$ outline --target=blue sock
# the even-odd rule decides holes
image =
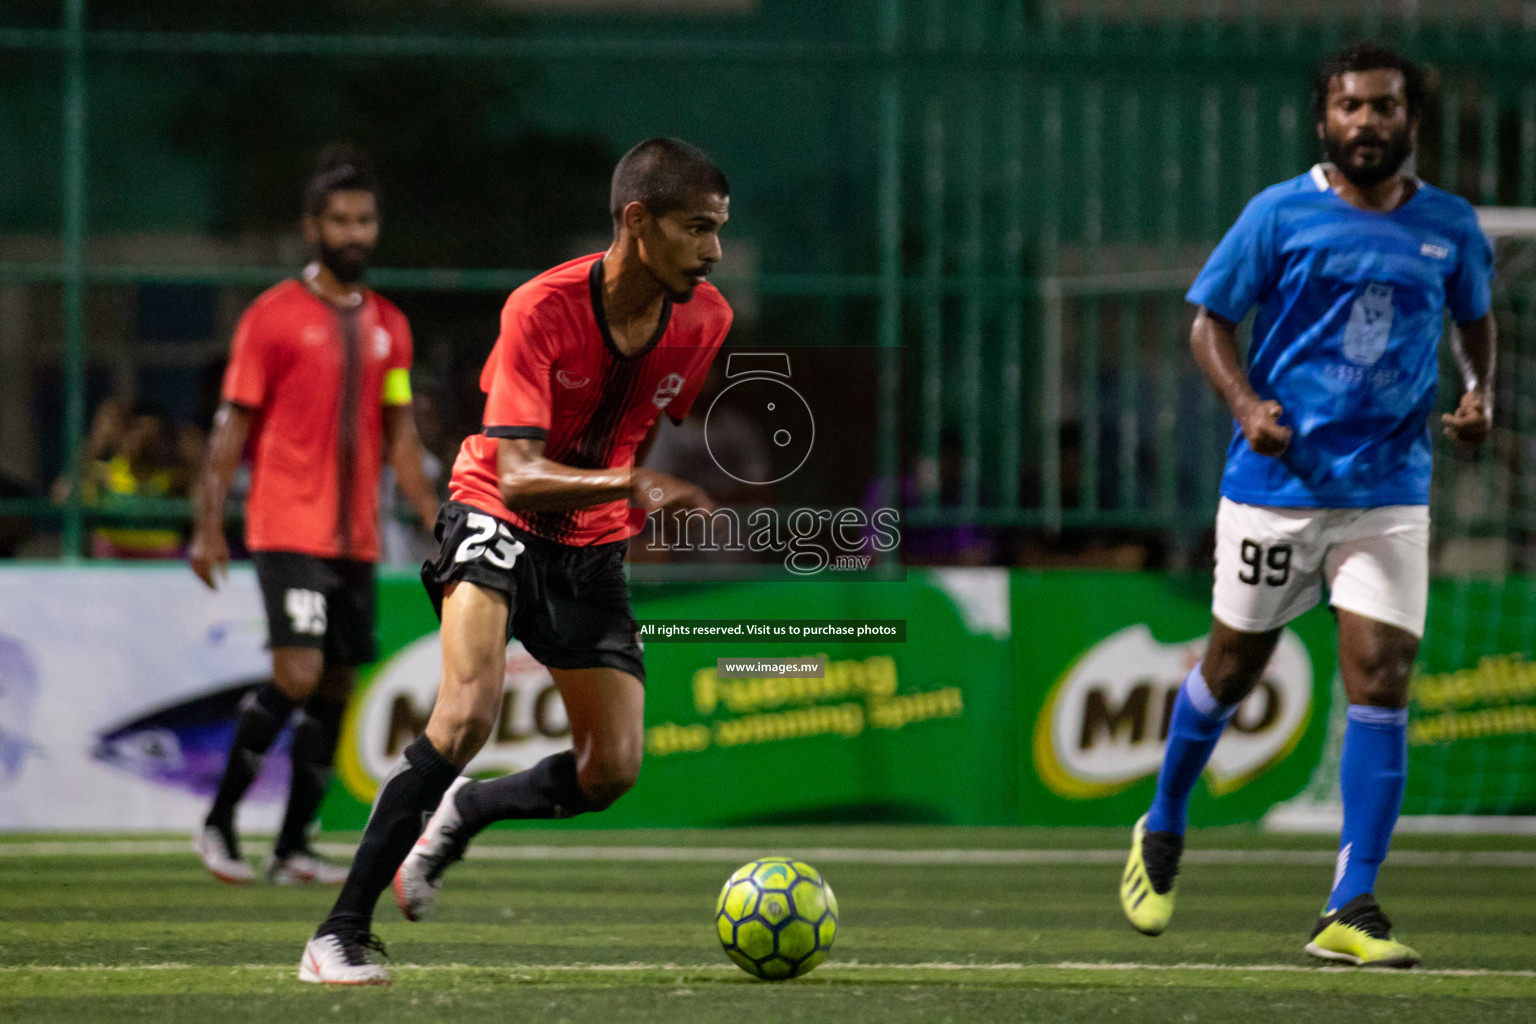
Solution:
[[[1182,835],[1186,830],[1188,798],[1228,721],[1236,711],[1236,705],[1221,704],[1212,695],[1197,664],[1188,675],[1175,700],[1164,758],[1159,776],[1156,794],[1147,818],[1146,831],[1170,831]]]
[[[1406,736],[1407,710],[1351,704],[1348,709],[1340,768],[1344,818],[1334,884],[1327,906],[1328,913],[1338,909],[1357,896],[1374,891],[1377,874],[1389,848],[1392,833],[1401,808],[1406,780]]]

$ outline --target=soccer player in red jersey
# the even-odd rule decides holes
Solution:
[[[623,570],[625,543],[651,510],[710,506],[698,487],[636,466],[663,409],[676,421],[685,416],[731,323],[731,309],[705,278],[721,255],[719,233],[729,215],[726,177],[704,153],[677,139],[651,139],[634,147],[615,168],[610,203],[617,238],[609,250],[555,267],[513,292],[503,311],[500,335],[480,379],[487,398],[483,432],[465,440],[453,470],[450,499],[436,522],[441,555],[423,567],[423,579],[442,619],[443,669],[437,700],[424,734],[412,743],[380,789],[361,844],[336,905],[303,951],[300,979],[331,984],[386,984],[389,974],[373,956],[383,948],[370,931],[374,903],[393,877],[400,907],[411,920],[426,912],[448,867],[477,832],[496,820],[567,817],[608,807],[636,782],[643,750],[644,669]],[[501,703],[507,639],[514,635],[551,671],[568,713],[574,747],[515,775],[478,783],[458,774],[487,741]]]
[[[379,554],[378,496],[381,461],[388,456],[404,491],[426,523],[436,517],[437,499],[425,475],[410,403],[411,333],[400,309],[359,283],[378,236],[377,185],[364,155],[347,145],[328,148],[306,192],[303,228],[316,256],[298,280],[286,280],[260,295],[238,321],[206,463],[195,499],[196,520],[190,554],[193,570],[211,589],[228,566],[223,510],[232,477],[250,440],[253,465],[245,529],[268,617],[274,678],[244,699],[219,791],[193,845],[211,872],[225,882],[249,882],[254,873],[241,854],[234,824],[234,813],[274,739],[296,709],[301,709],[291,742],[292,778],[285,818],[265,875],[281,883],[342,882],[345,870],[320,859],[309,847],[307,832],[329,780],[343,712],[359,666],[375,659],[373,566]]]

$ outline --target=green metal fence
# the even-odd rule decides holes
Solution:
[[[788,200],[741,207],[765,246],[763,269],[749,283],[764,298],[842,303],[848,341],[886,348],[882,466],[891,479],[920,459],[956,462],[952,488],[925,474],[910,522],[1037,530],[1141,528],[1189,537],[1209,523],[1230,423],[1184,353],[1189,316],[1181,294],[1211,246],[1255,191],[1303,171],[1316,156],[1307,102],[1310,71],[1323,51],[1353,37],[1385,37],[1433,69],[1433,97],[1420,131],[1419,173],[1486,206],[1536,206],[1536,36],[1514,5],[1498,3],[1280,3],[1267,0],[1017,2],[942,0],[766,0],[749,15],[688,20],[532,19],[515,35],[468,34],[446,21],[439,32],[161,31],[97,26],[85,0],[64,0],[56,27],[0,27],[0,55],[28,55],[58,69],[61,211],[57,260],[0,263],[0,282],[55,282],[62,292],[65,464],[76,468],[87,414],[85,297],[92,286],[175,282],[247,287],[277,280],[291,268],[100,264],[87,260],[88,141],[113,130],[114,110],[88,104],[90,77],[107,62],[136,59],[153,68],[195,59],[392,61],[416,75],[436,62],[481,62],[565,70],[599,66],[663,97],[692,102],[672,79],[705,71],[710,117],[731,122],[732,180],[748,195],[755,164],[783,163],[782,142],[802,121],[819,127],[808,165],[843,175],[844,215],[795,249]],[[1500,374],[1501,422],[1490,457],[1441,472],[1436,497],[1444,522],[1466,534],[1498,535],[1518,549],[1535,520],[1520,464],[1536,410],[1526,329],[1536,314],[1518,243],[1507,247],[1499,310],[1506,356]],[[534,269],[393,268],[372,274],[381,290],[509,290]],[[69,503],[0,502],[0,510],[61,519],[66,556],[79,552],[87,514],[76,487]],[[613,82],[598,75],[590,86],[567,85],[564,111],[602,113]],[[897,350],[904,350],[906,394],[898,392]]]

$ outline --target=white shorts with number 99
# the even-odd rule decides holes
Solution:
[[[1279,628],[1318,603],[1325,582],[1332,606],[1392,625],[1423,637],[1427,605],[1429,516],[1427,505],[1404,505],[1369,508],[1295,508],[1248,505],[1221,498],[1216,523],[1216,556],[1213,615],[1226,625],[1242,632],[1265,632]]]

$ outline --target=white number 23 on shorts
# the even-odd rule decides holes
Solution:
[[[468,513],[467,524],[472,534],[459,545],[454,557],[455,562],[462,563],[482,558],[500,569],[511,569],[517,556],[524,551],[524,545],[513,537],[507,527],[488,515],[481,513]]]

